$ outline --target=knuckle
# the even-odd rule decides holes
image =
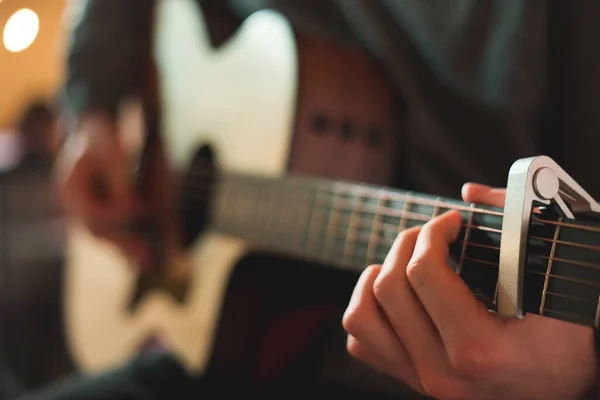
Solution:
[[[421,287],[425,283],[423,278],[424,274],[424,269],[427,268],[427,260],[422,257],[418,257],[410,260],[407,266],[406,271],[406,275],[409,282],[414,288]]]

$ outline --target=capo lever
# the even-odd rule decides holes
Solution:
[[[518,160],[511,166],[508,178],[501,237],[497,303],[498,307],[498,314],[507,317],[523,318],[523,285],[526,257],[527,241],[532,212],[535,207],[555,205],[565,218],[574,219],[576,214],[587,213],[600,213],[600,205],[571,177],[554,161],[546,156],[538,156]]]

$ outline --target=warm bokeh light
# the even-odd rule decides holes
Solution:
[[[15,52],[23,51],[31,45],[37,37],[39,30],[39,19],[36,13],[29,9],[21,9],[13,14],[8,20],[4,28],[3,39],[4,45],[8,51]]]

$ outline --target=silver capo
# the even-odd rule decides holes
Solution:
[[[575,214],[586,213],[600,213],[600,205],[572,178],[554,161],[545,155],[517,160],[511,167],[508,178],[501,238],[497,301],[498,315],[521,318],[523,314],[523,283],[526,258],[527,241],[531,215],[534,207],[556,205],[565,218],[575,219]]]

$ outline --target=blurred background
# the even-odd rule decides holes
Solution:
[[[63,237],[58,205],[51,184],[51,161],[60,143],[60,125],[54,113],[63,75],[63,0],[0,0],[0,250],[0,346],[2,367],[5,371],[0,387],[1,395],[9,399],[11,391],[38,387],[72,370],[72,364],[63,342],[60,298],[62,266],[61,250]]]

